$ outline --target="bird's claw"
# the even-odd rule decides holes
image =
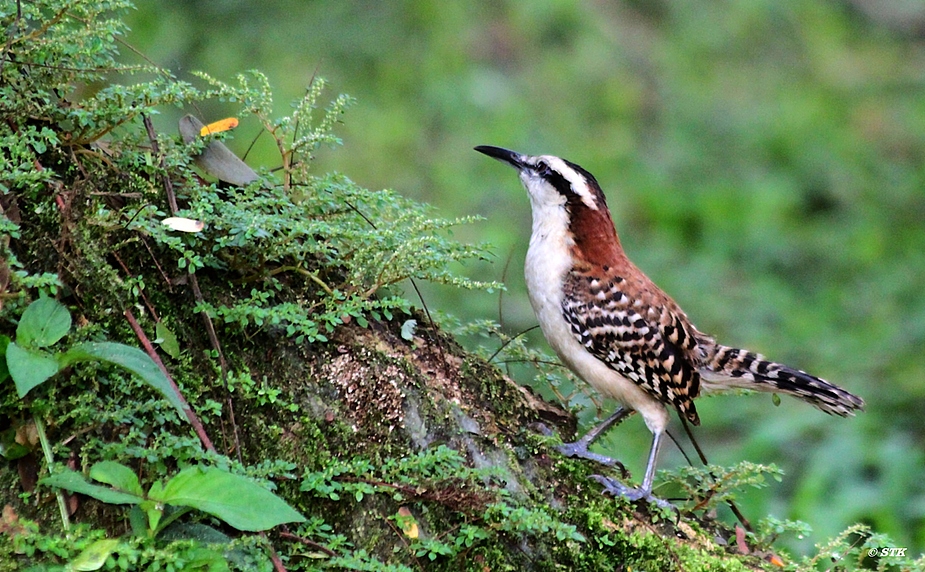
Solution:
[[[588,448],[587,443],[580,441],[570,443],[566,443],[556,447],[557,451],[567,457],[576,457],[593,461],[606,466],[613,467],[618,467],[624,477],[628,477],[628,472],[623,464],[616,459],[592,452]]]
[[[651,492],[640,488],[630,487],[614,479],[600,475],[591,475],[591,478],[603,485],[604,489],[603,493],[611,495],[615,497],[621,497],[633,502],[641,500],[654,504],[663,509],[676,510],[676,508],[665,500],[653,496]]]

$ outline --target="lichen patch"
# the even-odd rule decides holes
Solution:
[[[352,354],[341,354],[322,366],[322,376],[337,388],[338,392],[354,422],[357,429],[368,430],[374,439],[378,436],[383,439],[404,422],[403,402],[405,398],[402,388],[407,385],[406,375],[394,364],[386,364],[380,367],[372,367],[368,365],[371,360],[357,361]]]

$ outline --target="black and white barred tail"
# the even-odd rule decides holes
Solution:
[[[800,370],[767,360],[764,356],[740,349],[714,344],[705,355],[700,370],[703,390],[708,393],[734,388],[787,394],[807,402],[827,413],[842,416],[853,416],[855,411],[864,409],[864,400],[824,380]]]

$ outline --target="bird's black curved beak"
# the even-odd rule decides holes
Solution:
[[[474,150],[513,166],[518,169],[523,169],[526,165],[524,161],[524,156],[513,151],[493,146],[482,145],[474,147]]]

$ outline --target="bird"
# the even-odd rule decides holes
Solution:
[[[573,162],[551,155],[532,156],[493,146],[478,145],[474,150],[515,168],[531,202],[532,230],[523,267],[529,298],[544,336],[563,364],[602,395],[616,399],[621,404],[614,413],[575,442],[561,445],[558,450],[567,456],[588,459],[610,465],[617,461],[589,451],[589,446],[608,429],[637,411],[653,435],[642,483],[636,488],[606,477],[594,475],[609,494],[668,505],[651,494],[659,450],[673,410],[693,425],[701,424],[694,399],[702,395],[740,389],[788,394],[830,414],[846,417],[865,407],[862,398],[807,372],[769,360],[758,353],[723,345],[696,328],[676,302],[651,281],[629,258],[622,247],[601,187],[593,174]]]

